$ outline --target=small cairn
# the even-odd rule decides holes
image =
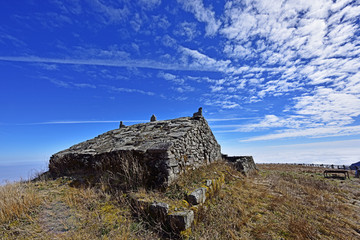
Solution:
[[[202,108],[201,106],[198,110],[198,112],[196,112],[193,114],[193,118],[195,119],[199,119],[203,117],[202,112]]]
[[[126,127],[123,123],[123,121],[120,121],[119,129]]]
[[[155,115],[153,114],[151,117],[150,122],[154,122],[158,120],[157,119]]]

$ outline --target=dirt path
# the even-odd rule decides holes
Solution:
[[[39,223],[44,232],[52,234],[60,234],[73,229],[75,225],[76,219],[70,208],[63,202],[54,200],[54,201],[45,204],[40,211],[39,216]]]

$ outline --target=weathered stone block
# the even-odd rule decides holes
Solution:
[[[130,196],[131,202],[130,201],[133,211],[134,209],[134,213],[136,213],[138,215],[146,216],[148,214],[149,208],[151,203],[145,200],[141,199],[137,199],[136,197],[132,196]]]
[[[207,187],[211,186],[212,182],[213,181],[209,179],[205,181],[205,184]]]
[[[188,202],[193,205],[197,205],[205,202],[206,198],[206,188],[202,187],[195,190],[190,194],[189,194],[187,198],[188,198]]]
[[[165,203],[159,202],[155,202],[150,205],[149,210],[150,215],[152,218],[153,219],[158,222],[163,222],[165,221],[169,211],[169,205]]]
[[[185,230],[191,227],[194,221],[194,212],[190,210],[185,210],[187,211],[176,212],[169,215],[169,222],[171,229],[175,232],[180,232]]]

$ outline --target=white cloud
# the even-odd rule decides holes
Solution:
[[[248,1],[235,0],[226,2],[224,16],[224,25],[219,31],[227,40],[223,50],[226,55],[234,59],[232,66],[228,67],[228,73],[243,75],[243,81],[236,80],[238,85],[246,88],[250,94],[244,96],[247,102],[251,103],[258,102],[270,96],[286,96],[288,101],[282,113],[289,114],[272,122],[268,114],[263,120],[253,124],[244,125],[227,131],[251,131],[265,128],[270,129],[283,128],[283,132],[252,138],[252,140],[265,139],[272,139],[303,136],[308,137],[315,137],[358,134],[356,127],[350,126],[360,114],[360,77],[359,73],[360,65],[360,40],[358,36],[359,26],[358,20],[360,4],[349,1],[341,1],[319,0],[315,2],[294,0],[284,1],[270,1],[262,0]],[[237,59],[247,65],[237,66]],[[225,89],[230,89],[237,86],[229,86]],[[262,79],[258,82],[250,79]],[[229,71],[231,67],[235,71]],[[218,96],[213,99],[222,97]]]
[[[250,48],[245,47],[242,45],[236,45],[228,43],[228,44],[225,45],[224,50],[225,55],[226,53],[229,57],[236,58],[246,58],[251,56],[252,54],[252,49]]]
[[[303,118],[295,115],[294,116],[286,117],[279,117],[275,115],[265,115],[263,119],[257,118],[258,122],[256,123],[243,124],[221,125],[215,127],[218,128],[223,129],[232,128],[229,130],[219,130],[216,132],[253,132],[261,130],[272,129],[284,129],[282,128],[299,129],[301,128],[305,125],[309,126],[310,124],[309,120]],[[317,124],[312,125],[316,126]]]
[[[166,16],[163,16],[159,15],[157,16],[152,16],[153,22],[155,26],[153,26],[154,30],[157,26],[158,27],[161,29],[165,29],[164,30],[168,29],[168,28],[171,24],[168,20]]]
[[[140,29],[143,23],[143,21],[138,13],[135,13],[133,18],[130,22],[130,24],[135,32],[139,32]]]
[[[197,27],[196,23],[190,22],[184,21],[186,22],[183,22],[179,25],[178,25],[176,30],[174,30],[174,34],[178,36],[182,36],[186,38],[186,41],[191,41],[196,37],[200,35],[201,34],[197,31]]]
[[[206,120],[209,122],[215,122],[230,121],[245,120],[252,119],[256,119],[256,117],[248,117],[240,118],[235,117],[231,118],[207,118]],[[220,125],[213,125],[210,127],[215,128],[219,127],[217,126],[222,126]],[[227,124],[226,126],[228,126]]]
[[[49,79],[50,82],[60,87],[70,88],[71,86],[70,84],[64,81],[53,79]]]
[[[118,87],[106,85],[100,85],[98,86],[93,84],[87,83],[77,83],[69,81],[64,81],[50,78],[46,77],[40,77],[43,79],[47,80],[56,85],[59,87],[70,88],[79,88],[83,89],[85,88],[96,89],[100,87],[104,89],[111,90],[109,91],[116,92],[117,92],[137,93],[150,96],[154,96],[155,94],[154,92],[137,89]]]
[[[93,9],[103,14],[103,22],[107,24],[108,23],[116,23],[124,21],[130,14],[131,13],[127,6],[119,6],[116,4],[112,4],[108,1],[105,5],[99,0],[90,0],[92,1],[88,1],[93,5]]]
[[[68,120],[66,121],[51,121],[43,122],[27,123],[15,124],[18,125],[45,125],[62,124],[88,124],[115,123],[119,123],[119,120],[83,120],[79,121],[75,120]],[[121,120],[125,123],[137,123],[146,122],[149,120]]]
[[[58,66],[55,64],[49,64],[41,63],[37,63],[36,65],[44,69],[49,70],[58,70]]]
[[[93,84],[83,83],[75,83],[71,82],[72,85],[79,88],[91,88],[95,89],[97,87]]]
[[[195,88],[186,83],[185,84],[185,79],[181,77],[169,73],[165,73],[161,71],[160,71],[157,76],[173,83],[174,83],[174,87],[173,85],[172,89],[180,93],[190,92],[195,91]]]
[[[167,34],[162,37],[162,42],[164,46],[171,47],[176,47],[177,45],[176,40],[168,35]]]
[[[224,88],[221,86],[210,86],[211,90],[211,92],[217,92],[222,90]]]
[[[176,84],[180,85],[184,85],[185,81],[184,79],[180,77],[169,73],[165,73],[161,71],[160,71],[157,76],[162,78],[168,81],[170,81]]]
[[[190,12],[194,14],[196,19],[201,22],[207,23],[206,28],[206,35],[212,36],[213,35],[217,32],[221,24],[220,21],[215,19],[215,13],[210,9],[205,7],[203,2],[201,1],[203,0],[194,0],[190,1],[186,0],[178,0],[178,2],[182,4],[185,10]]]
[[[213,99],[209,98],[203,99],[204,104],[208,106],[215,106],[219,107],[223,109],[235,109],[240,107],[240,105],[236,102],[232,100],[229,99],[231,98],[221,97],[218,99]]]
[[[320,0],[315,3],[311,3],[307,1],[286,1],[288,2],[276,1],[269,2],[262,0],[257,0],[250,3],[241,1],[230,1],[225,6],[225,26],[219,31],[230,40],[225,47],[224,51],[228,56],[256,60],[260,58],[266,63],[270,65],[279,64],[291,64],[299,58],[310,58],[317,57],[325,59],[331,56],[337,56],[348,57],[354,54],[359,54],[358,47],[353,44],[347,44],[348,39],[353,38],[358,27],[354,22],[357,17],[353,14],[348,14],[348,22],[341,17],[346,13],[330,12],[333,2],[325,0]],[[350,5],[342,9],[339,5],[336,9],[340,12],[349,12],[354,13],[360,6]],[[334,25],[335,20],[330,18],[339,13],[338,22]],[[267,41],[259,40],[255,44],[251,41],[255,39],[263,38]],[[342,69],[338,66],[335,70]],[[262,51],[267,48],[266,52]]]
[[[43,76],[39,78],[41,78],[49,81],[59,87],[70,88],[90,88],[94,89],[97,88],[96,85],[87,83],[77,83],[69,81],[65,81],[51,78],[44,76]]]
[[[11,35],[6,33],[7,34],[3,33],[0,33],[0,43],[1,43],[5,44],[3,43],[9,42],[13,45],[17,47],[25,47],[28,45],[25,42]]]
[[[218,72],[224,71],[224,69],[227,64],[222,62],[218,62],[212,59],[215,63],[215,69],[213,65],[202,66],[201,64],[194,62],[194,64],[188,65],[185,63],[169,63],[159,62],[152,60],[143,59],[139,60],[133,60],[127,59],[121,60],[113,59],[98,59],[94,58],[86,59],[76,59],[72,58],[64,59],[50,58],[46,58],[34,56],[0,56],[0,61],[18,62],[37,63],[47,63],[51,64],[54,63],[61,64],[84,65],[101,66],[124,67],[133,67],[166,70],[193,71],[197,71]],[[206,63],[207,59],[205,56],[202,62]]]
[[[138,0],[139,3],[143,9],[148,10],[152,10],[157,7],[161,4],[161,0]]]
[[[182,58],[183,62],[188,64],[192,68],[200,68],[200,67],[208,69],[216,69],[221,72],[225,72],[228,71],[228,67],[231,62],[230,60],[217,60],[199,52],[199,51],[180,46],[179,49],[180,52],[184,54]]]
[[[349,124],[353,122],[353,117],[356,117],[360,115],[360,97],[355,95],[337,91],[329,88],[320,87],[311,95],[305,95],[301,97],[297,98],[297,102],[294,107],[296,110],[297,114],[308,116],[316,121],[323,122],[324,124],[333,125],[343,126]]]
[[[149,91],[145,91],[138,89],[127,88],[111,86],[105,85],[103,85],[101,86],[111,91],[116,92],[122,92],[133,93],[137,93],[150,96],[154,96],[156,94],[153,92]]]
[[[191,92],[195,90],[195,88],[188,85],[183,85],[181,86],[172,88],[174,89],[174,90],[180,93],[189,92]]]
[[[261,141],[268,140],[282,139],[286,138],[305,137],[317,138],[332,137],[347,136],[356,135],[360,135],[360,126],[347,126],[335,127],[337,126],[331,127],[332,126],[328,127],[309,128],[303,129],[289,129],[281,131],[271,134],[252,137],[245,139],[241,140],[241,142]]]

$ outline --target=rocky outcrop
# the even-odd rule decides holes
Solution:
[[[189,168],[196,168],[221,159],[221,155],[220,146],[217,142],[207,122],[201,113],[201,108],[198,113],[194,114],[194,117],[184,117],[170,120],[158,121],[154,121],[128,126],[123,125],[118,129],[112,130],[87,141],[75,145],[52,156],[49,165],[49,170],[52,175],[57,176],[73,174],[112,172],[122,176],[135,179],[134,182],[143,181],[144,185],[154,187],[167,185],[175,180],[180,173],[184,172]]]

